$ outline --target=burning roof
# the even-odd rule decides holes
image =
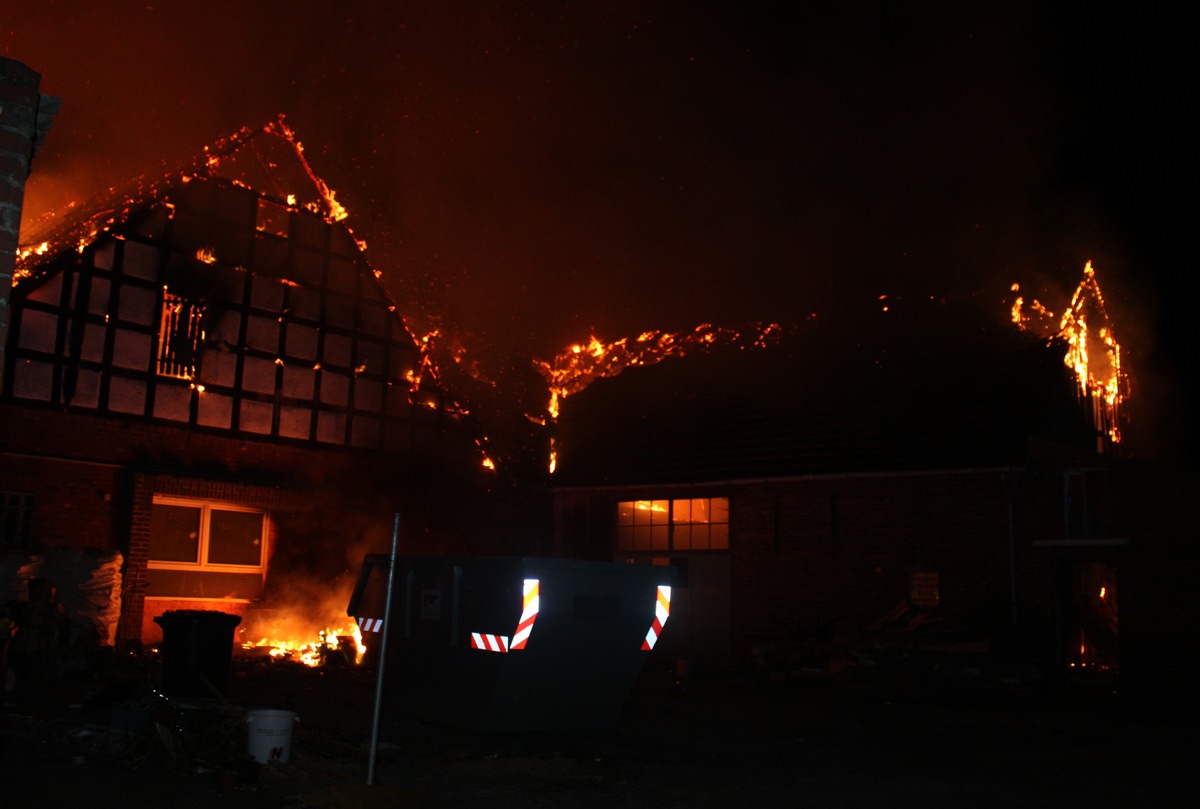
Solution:
[[[573,344],[550,361],[536,361],[535,366],[549,384],[550,399],[547,412],[551,418],[557,418],[562,400],[572,394],[580,392],[597,379],[618,375],[628,368],[649,366],[670,358],[721,347],[745,348],[766,346],[781,337],[782,327],[778,324],[758,324],[749,329],[737,330],[702,324],[689,332],[674,333],[657,330],[643,332],[633,339],[623,338],[607,343],[592,334],[587,344]]]
[[[713,350],[651,369],[635,367],[615,378],[599,380],[566,404],[556,436],[562,462],[555,481],[560,485],[677,483],[739,478],[1011,464],[1034,436],[1086,446],[1092,435],[1080,420],[1069,374],[1062,364],[1063,340],[1051,341],[978,318],[971,310],[928,301],[880,310],[868,325],[817,318],[759,351]]]
[[[1012,321],[1021,328],[1041,335],[1049,340],[1062,339],[1068,344],[1062,361],[1073,372],[1081,398],[1095,400],[1097,409],[1096,418],[1112,443],[1121,442],[1120,422],[1122,405],[1128,394],[1128,381],[1121,364],[1121,354],[1091,260],[1085,264],[1082,278],[1062,314],[1056,321],[1054,314],[1035,298],[1026,308],[1024,297],[1017,295],[1012,308]],[[1019,293],[1019,284],[1013,284],[1012,290]]]
[[[331,222],[346,220],[347,213],[337,200],[334,192],[317,176],[304,156],[303,146],[281,116],[259,128],[247,127],[204,148],[196,158],[175,170],[157,176],[143,175],[132,182],[129,189],[115,190],[90,201],[72,201],[65,210],[49,210],[22,228],[23,244],[17,258],[18,281],[48,266],[46,259],[72,249],[79,250],[138,210],[162,201],[170,189],[198,178],[220,178],[275,199],[284,206],[301,207],[319,214]]]
[[[175,357],[177,336],[188,364],[166,367],[160,355],[156,376],[191,382],[191,389],[212,401],[214,382],[224,386],[221,396],[233,396],[235,383],[215,368],[196,377],[195,359],[204,354],[219,366],[232,349],[256,351],[254,393],[274,390],[276,365],[292,378],[282,389],[290,408],[288,428],[271,426],[281,437],[313,439],[311,384],[317,373],[327,384],[317,408],[330,408],[326,428],[317,428],[318,441],[347,441],[362,447],[405,444],[398,426],[392,439],[385,436],[378,419],[400,418],[395,408],[410,404],[458,425],[468,414],[443,388],[426,342],[412,334],[363,254],[366,245],[346,226],[347,212],[305,159],[303,146],[281,116],[258,129],[246,128],[211,146],[180,170],[136,181],[132,190],[84,205],[73,204],[65,214],[45,217],[26,231],[33,240],[20,251],[16,287],[36,296],[42,281],[74,265],[112,272],[115,244],[122,244],[122,273],[129,253],[132,298],[71,304],[108,307],[85,314],[94,319],[106,313],[139,322],[153,317],[149,309],[135,312],[134,300],[161,300],[164,314],[157,351]],[[474,439],[484,467],[494,466],[479,438]],[[244,319],[255,328],[241,333],[232,324]],[[342,427],[362,415],[362,427]],[[211,427],[229,427],[224,415]],[[349,405],[351,381],[358,397]],[[143,412],[134,402],[124,412]],[[51,359],[39,355],[33,359],[44,365]],[[39,301],[44,310],[59,302]],[[292,335],[285,346],[278,335]],[[324,334],[321,351],[316,333]],[[119,303],[123,316],[111,308]]]

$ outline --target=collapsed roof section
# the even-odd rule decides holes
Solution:
[[[1094,432],[1062,360],[1063,346],[936,302],[896,308],[867,324],[815,319],[769,346],[753,351],[728,350],[699,353],[651,367],[630,368],[617,377],[599,380],[566,401],[554,436],[558,449],[557,487],[697,483],[741,479],[1001,466],[1024,462],[1031,438],[1089,450],[1096,444]]]
[[[346,212],[305,160],[299,141],[281,118],[257,130],[245,129],[209,148],[189,166],[60,219],[37,243],[22,250],[14,294],[15,315],[5,395],[14,399],[185,423],[195,427],[369,449],[444,453],[448,441],[464,443],[485,466],[490,465],[462,410],[445,394],[419,342],[408,329],[344,221]]]

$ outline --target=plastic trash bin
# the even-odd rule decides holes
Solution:
[[[617,719],[669,615],[673,567],[524,557],[400,557],[397,564],[384,684],[388,705],[405,713],[459,727],[492,731],[612,727]],[[378,654],[386,596],[389,561],[388,555],[367,555],[347,612],[358,621],[371,662]]]
[[[233,642],[233,630],[241,621],[241,616],[215,611],[180,610],[166,612],[152,620],[163,628],[162,659],[162,689],[167,696],[186,697],[214,697],[214,691],[221,695],[227,695]]]

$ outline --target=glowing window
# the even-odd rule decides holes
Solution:
[[[152,510],[150,553],[150,563],[210,566],[262,567],[265,516],[263,512],[231,505],[156,498]]]
[[[617,504],[617,545],[619,550],[630,551],[723,551],[729,548],[729,511],[728,498],[691,498],[687,499],[622,501]]]
[[[151,531],[149,549],[150,597],[252,599],[260,597],[268,531],[268,516],[263,511],[234,504],[156,497],[151,510]]]
[[[158,337],[157,368],[159,375],[188,380],[195,379],[200,353],[200,346],[204,336],[202,324],[204,309],[203,303],[190,301],[167,292],[164,296]]]

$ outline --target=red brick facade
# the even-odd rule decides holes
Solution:
[[[461,530],[469,530],[474,540],[487,534],[474,521],[487,521],[485,506],[471,494],[483,490],[467,478],[458,477],[458,486],[449,485],[448,469],[378,453],[279,444],[196,432],[184,427],[0,404],[0,490],[31,494],[35,505],[36,550],[62,546],[118,549],[124,555],[123,608],[117,638],[155,643],[162,633],[152,619],[171,609],[215,609],[245,615],[270,607],[270,603],[208,602],[157,599],[145,588],[153,496],[170,495],[259,507],[271,514],[268,571],[327,567],[329,577],[346,574],[354,564],[353,554],[386,550],[394,512],[405,515],[402,537],[406,549],[423,552],[461,548]],[[456,492],[470,516],[455,513],[453,529],[446,518],[445,494],[433,495],[431,487]],[[280,519],[290,519],[286,536],[280,534]]]
[[[693,485],[560,490],[556,496],[556,536],[559,553],[605,558],[613,555],[615,505],[619,500],[728,496],[730,516],[730,550],[705,554],[728,559],[727,595],[721,602],[729,604],[727,659],[738,662],[754,658],[757,650],[800,637],[860,639],[912,602],[914,581],[936,582],[937,614],[968,630],[965,637],[982,640],[989,651],[1016,654],[1053,666],[1066,665],[1068,572],[1079,563],[1123,563],[1129,559],[1130,536],[1144,536],[1128,498],[1113,504],[1114,524],[1109,535],[1093,540],[1068,539],[1064,513],[1064,474],[1085,460],[1074,453],[1058,456],[1043,450],[1024,467],[809,476]],[[699,553],[662,553],[694,568]],[[688,606],[703,611],[702,601]],[[675,645],[672,653],[689,654]]]

